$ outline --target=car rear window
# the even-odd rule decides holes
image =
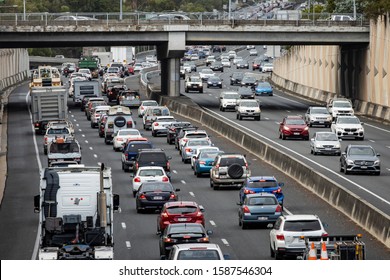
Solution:
[[[132,152],[136,152],[140,149],[145,149],[152,148],[152,144],[150,143],[138,143],[136,144],[130,144],[128,147],[127,151]]]
[[[186,224],[184,225],[183,225],[175,227],[170,227],[169,234],[184,234],[189,233],[196,234],[198,233],[203,235],[203,231],[202,227],[197,224]]]
[[[173,191],[173,188],[171,184],[167,183],[157,183],[153,182],[155,183],[145,183],[141,185],[141,192],[145,192],[162,191],[166,191],[170,192]]]
[[[190,133],[192,134],[187,134],[186,137],[189,138],[207,138],[207,134],[205,133]]]
[[[303,221],[297,220],[295,221],[285,221],[284,228],[285,231],[299,232],[310,231],[314,231],[321,230],[321,226],[319,221],[317,220],[305,220]]]
[[[215,250],[211,250],[203,249],[201,250],[197,249],[195,250],[184,250],[179,252],[177,258],[179,260],[220,260],[219,253]]]
[[[163,176],[164,174],[162,170],[160,169],[149,169],[147,170],[140,170],[139,174],[137,175],[142,176]]]
[[[76,144],[78,143],[54,143],[50,145],[50,153],[78,153],[80,150],[78,145]]]
[[[152,161],[156,162],[165,161],[167,160],[165,153],[142,153],[142,155],[140,155],[139,161],[146,162]]]
[[[233,164],[238,164],[242,166],[246,165],[245,164],[245,162],[243,158],[240,158],[233,157],[229,158],[222,158],[220,161],[220,165],[223,166],[229,166]]]
[[[248,205],[276,205],[277,203],[276,199],[272,197],[252,197],[254,198],[250,198],[248,202]]]
[[[273,181],[249,181],[248,183],[248,187],[253,188],[270,188],[277,187],[277,182]]]
[[[166,209],[166,211],[170,214],[188,214],[195,213],[197,211],[197,207],[195,206],[173,206]]]

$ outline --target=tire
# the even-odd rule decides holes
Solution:
[[[200,90],[199,93],[203,93],[203,90]]]
[[[273,251],[271,244],[270,246],[270,254],[271,258],[275,258],[275,254],[274,249]]]
[[[247,229],[248,225],[241,221],[241,227],[243,230]]]
[[[239,119],[239,115],[237,113],[236,117],[237,121]]]
[[[239,120],[242,120],[243,119],[241,115],[239,115]]]
[[[185,87],[185,92],[188,93],[189,92],[187,87],[186,89]]]
[[[135,199],[136,195],[137,192],[133,190],[132,193],[133,191],[133,196]],[[137,207],[137,209],[138,209],[138,208]]]
[[[345,175],[349,174],[349,170],[348,172],[347,167],[345,164],[343,168]]]
[[[313,149],[310,149],[310,153],[313,154]]]
[[[230,177],[234,179],[238,179],[242,177],[244,173],[242,166],[236,163],[229,166],[227,172]]]
[[[340,162],[340,166],[339,171],[342,172],[343,172],[344,169],[343,168],[342,164]]]
[[[286,137],[282,132],[281,136],[282,134],[282,140],[286,140]]]
[[[110,142],[106,137],[105,140],[104,140],[106,145],[109,145],[110,143]]]
[[[261,120],[261,116],[259,116],[255,118],[257,119],[255,120],[260,121]]]

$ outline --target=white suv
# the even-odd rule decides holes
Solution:
[[[199,93],[203,93],[203,87],[202,78],[201,80],[200,76],[187,76],[185,80],[185,92],[187,93],[190,91],[198,91]]]
[[[284,256],[302,256],[306,247],[304,238],[305,236],[318,237],[324,237],[328,236],[321,221],[317,215],[290,215],[286,216],[280,216],[274,225],[273,229],[270,232],[270,253],[273,258],[280,259]]]
[[[340,116],[332,123],[331,127],[331,131],[336,134],[338,138],[349,137],[356,138],[354,139],[364,140],[364,132],[363,123],[355,116]]]
[[[220,93],[220,111],[224,111],[227,109],[231,109],[235,110],[235,109],[237,105],[237,100],[241,99],[240,98],[240,94],[238,92],[232,91],[225,91]]]
[[[342,98],[338,98],[336,99],[331,99],[328,104],[327,107],[329,112],[332,116],[333,120],[339,116],[350,116],[354,115],[354,110],[351,101],[348,99]]]
[[[254,118],[256,120],[260,121],[261,117],[261,112],[260,105],[258,101],[258,100],[253,99],[251,100],[238,100],[236,109],[237,113],[236,118],[241,121],[244,117]]]

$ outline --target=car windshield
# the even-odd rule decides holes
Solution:
[[[165,109],[161,109],[157,108],[155,109],[153,109],[151,113],[152,115],[157,116],[168,116],[169,114],[169,110],[164,108]]]
[[[321,226],[319,221],[317,220],[306,220],[302,221],[298,220],[294,221],[293,220],[291,221],[285,221],[284,227],[284,231],[300,232],[309,231],[316,231],[321,230]]]
[[[312,108],[310,112],[312,114],[329,114],[328,110],[325,108]]]
[[[343,118],[338,118],[338,121],[336,122],[343,124],[359,124],[360,122],[358,118],[354,117],[341,117]]]
[[[208,81],[211,82],[220,82],[221,81],[219,77],[210,77]]]
[[[258,88],[269,88],[272,86],[268,83],[259,83],[258,86]]]
[[[374,150],[370,147],[353,147],[349,149],[349,155],[360,155],[371,156],[375,156],[375,154]]]
[[[155,152],[151,153],[143,153],[141,159],[140,157],[140,161],[145,162],[165,162],[167,159],[165,153],[158,153]]]
[[[187,206],[180,205],[176,205],[178,206],[173,206],[166,209],[166,211],[170,214],[189,214],[194,213],[197,211],[197,207],[195,206],[185,205]]]
[[[192,82],[201,82],[201,79],[198,77],[191,77],[190,80]]]
[[[179,234],[194,233],[203,234],[203,228],[200,226],[196,224],[183,224],[183,225],[172,227],[171,225],[169,232],[169,234]]]
[[[158,106],[158,103],[155,101],[146,101],[141,104],[144,106]]]
[[[204,74],[214,74],[214,72],[210,69],[203,69],[201,72]]]
[[[273,197],[251,197],[253,198],[249,198],[248,205],[276,205],[278,203],[276,199]]]
[[[246,164],[244,159],[240,157],[239,158],[235,157],[228,157],[226,158],[222,158],[220,161],[220,166],[229,166],[233,164],[238,164],[242,166],[246,166],[244,165]]]
[[[192,134],[187,134],[186,137],[189,138],[206,138],[207,136],[207,134],[205,133],[190,133]]]
[[[234,73],[232,76],[232,77],[237,78],[243,77],[243,73]]]
[[[256,82],[256,79],[254,77],[250,77],[246,76],[248,77],[244,77],[243,81],[245,82],[249,82],[252,83]]]
[[[140,170],[138,174],[140,176],[162,176],[164,175],[163,170],[159,169],[148,169],[144,170]]]
[[[50,145],[50,150],[49,148],[50,153],[63,153],[61,154],[70,153],[79,153],[80,151],[79,147],[76,142],[75,144],[74,142],[72,143],[54,143]]]
[[[305,123],[306,122],[302,119],[298,119],[298,118],[296,119],[286,119],[286,124],[289,125],[304,125]]]
[[[177,258],[179,260],[220,260],[219,253],[215,250],[202,250],[196,249],[194,250],[185,250],[179,251]]]
[[[225,96],[224,94],[224,99],[239,99],[240,98],[238,94],[226,94]]]
[[[152,148],[152,145],[150,143],[144,142],[146,143],[141,143],[129,144],[128,149],[127,147],[127,151],[132,152],[136,152],[140,149],[145,149]]]
[[[264,66],[267,67],[273,67],[273,64],[266,63]]]
[[[147,192],[162,191],[169,192],[173,191],[173,188],[171,184],[169,183],[162,183],[155,182],[151,183],[142,183],[140,191],[143,192]]]
[[[339,101],[338,102],[334,102],[333,107],[344,108],[350,108],[352,107],[350,102],[346,101],[343,102]]]
[[[316,140],[321,141],[338,141],[338,136],[337,138],[336,134],[332,133],[318,133],[316,136]]]
[[[205,152],[201,152],[199,156],[199,159],[203,159],[214,158],[214,160],[216,156],[221,153],[220,151],[216,151],[210,152],[212,151],[207,151]]]

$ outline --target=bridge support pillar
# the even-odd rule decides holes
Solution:
[[[157,56],[161,63],[161,93],[172,97],[176,96],[180,96],[180,60],[183,56],[185,51],[185,32],[169,32],[169,40],[167,44],[161,45],[157,47]]]

